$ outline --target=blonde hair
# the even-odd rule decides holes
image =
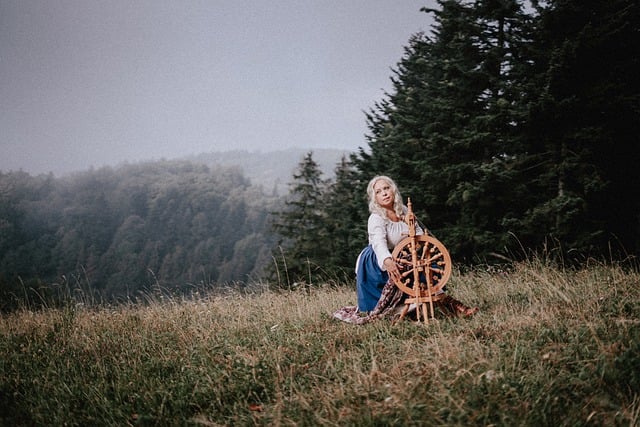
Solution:
[[[401,194],[395,182],[390,178],[382,174],[371,179],[367,187],[367,192],[369,204],[369,209],[370,213],[376,213],[384,218],[388,218],[385,209],[377,203],[375,195],[374,186],[380,180],[386,181],[389,185],[394,194],[394,202],[393,207],[395,212],[398,217],[402,217],[405,212]]]

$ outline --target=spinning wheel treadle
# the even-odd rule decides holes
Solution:
[[[445,246],[436,238],[425,233],[421,235],[416,234],[416,218],[412,210],[412,205],[409,198],[407,205],[408,209],[406,217],[406,221],[409,227],[409,235],[397,244],[392,253],[392,257],[400,271],[400,279],[394,279],[396,286],[409,296],[405,300],[405,306],[400,316],[401,320],[408,312],[411,304],[415,304],[417,318],[424,317],[424,322],[428,321],[428,310],[431,314],[431,318],[434,318],[434,302],[444,297],[443,289],[451,274],[452,268],[450,255]]]

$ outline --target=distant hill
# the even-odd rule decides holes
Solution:
[[[333,177],[335,168],[343,156],[348,156],[352,151],[333,149],[292,149],[264,152],[238,150],[204,153],[188,157],[185,159],[193,162],[205,164],[209,166],[237,166],[241,168],[244,174],[255,185],[262,186],[265,192],[275,191],[279,194],[285,194],[288,190],[288,185],[292,180],[292,175],[304,157],[310,150],[313,154],[313,158],[319,165],[325,179]]]

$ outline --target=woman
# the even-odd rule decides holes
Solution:
[[[369,244],[359,255],[356,264],[357,297],[358,303],[357,307],[345,307],[334,313],[334,317],[352,323],[363,323],[394,312],[396,307],[406,296],[395,286],[394,281],[400,277],[400,272],[392,257],[391,250],[410,233],[408,226],[404,219],[407,209],[403,204],[401,195],[394,181],[386,176],[376,176],[369,183],[367,189],[370,215],[368,219],[368,238]],[[438,301],[438,305],[456,315],[471,316],[477,312],[479,308],[469,308],[449,295]],[[423,230],[418,227],[415,234],[423,234]],[[365,316],[360,315],[367,312]]]

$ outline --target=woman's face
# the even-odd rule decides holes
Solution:
[[[383,179],[379,179],[373,186],[375,198],[376,201],[381,207],[389,209],[393,209],[394,202],[395,196],[393,191],[389,183]]]

